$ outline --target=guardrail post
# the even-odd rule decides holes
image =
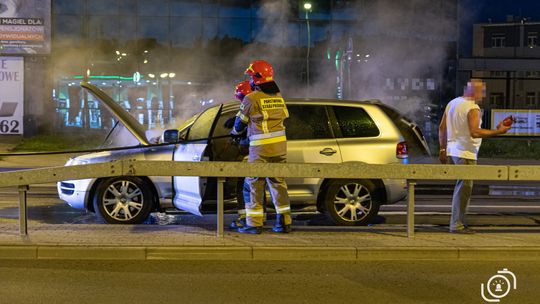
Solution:
[[[224,190],[223,192],[225,179],[224,177],[218,177],[217,180],[217,237],[222,238],[223,238],[224,234]]]
[[[19,225],[20,235],[22,236],[26,236],[27,234],[27,191],[29,190],[29,186],[27,185],[21,185],[18,187],[19,193]]]
[[[414,180],[407,180],[408,188],[408,194],[407,215],[407,234],[408,238],[410,238],[414,237],[414,210],[415,206],[414,197],[414,190],[416,183]]]

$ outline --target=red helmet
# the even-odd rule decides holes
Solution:
[[[235,92],[235,96],[238,100],[242,101],[244,97],[245,96],[252,92],[251,86],[249,81],[247,80],[245,80],[236,85]]]
[[[257,60],[252,62],[248,68],[246,69],[245,74],[249,75],[254,85],[259,85],[265,83],[274,81],[274,72],[272,66],[267,62],[263,60]]]

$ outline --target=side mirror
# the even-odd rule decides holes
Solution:
[[[176,129],[168,129],[164,131],[161,137],[161,142],[164,143],[177,143],[178,141],[179,135],[179,131]]]

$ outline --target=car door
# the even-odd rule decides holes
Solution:
[[[184,161],[193,162],[206,161],[209,159],[205,156],[205,152],[208,145],[208,139],[212,133],[215,126],[216,120],[222,110],[222,104],[208,109],[201,114],[195,121],[186,134],[185,143],[178,144],[175,150],[173,157],[173,161]],[[202,215],[200,209],[206,185],[206,177],[190,176],[173,176],[173,186],[175,190],[175,196],[172,202],[176,208],[198,215]]]
[[[293,163],[341,163],[342,161],[340,150],[333,133],[327,113],[327,107],[322,104],[311,104],[309,105],[292,103],[287,105],[289,113],[289,117],[285,122],[287,138],[287,161]],[[321,181],[319,178],[289,178],[287,181],[289,194],[292,201],[315,201]]]
[[[381,164],[396,163],[396,146],[400,139],[397,132],[392,132],[395,128],[390,123],[382,111],[375,106],[371,105],[346,106],[337,105],[329,108],[331,116],[335,122],[334,129],[339,147],[342,154],[343,162],[360,162],[372,164]]]

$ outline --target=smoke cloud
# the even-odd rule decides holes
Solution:
[[[181,64],[169,59],[163,59],[160,66],[169,68],[177,73],[175,80],[192,83],[174,91],[175,108],[174,113],[175,121],[163,127],[170,128],[178,126],[181,122],[210,105],[235,101],[233,95],[235,85],[245,79],[244,71],[252,60],[262,59],[269,61],[275,68],[275,78],[284,96],[292,98],[335,98],[339,94],[350,100],[377,99],[394,106],[409,116],[415,116],[431,103],[439,103],[437,92],[444,86],[443,79],[448,58],[453,58],[449,47],[456,39],[456,0],[439,1],[421,0],[400,1],[384,0],[349,1],[344,9],[339,7],[334,10],[344,22],[326,22],[314,7],[309,19],[311,32],[309,91],[307,87],[306,75],[307,35],[305,14],[297,1],[281,0],[261,1],[257,8],[247,8],[255,18],[251,19],[253,29],[250,42],[216,35],[214,39],[205,38],[184,49],[184,60]],[[56,71],[76,69],[79,74],[87,69],[83,64],[75,65],[81,53],[81,49],[71,52],[64,52],[65,61],[60,60],[55,62]],[[221,39],[221,48],[241,45],[233,55],[220,54],[215,47]],[[71,37],[67,36],[58,48],[77,45],[78,32]],[[172,52],[154,53],[155,57],[170,58],[179,50],[172,48]],[[139,64],[126,70],[135,71],[143,66]],[[87,50],[85,56],[93,57],[92,51]],[[157,62],[150,60],[150,64]]]

